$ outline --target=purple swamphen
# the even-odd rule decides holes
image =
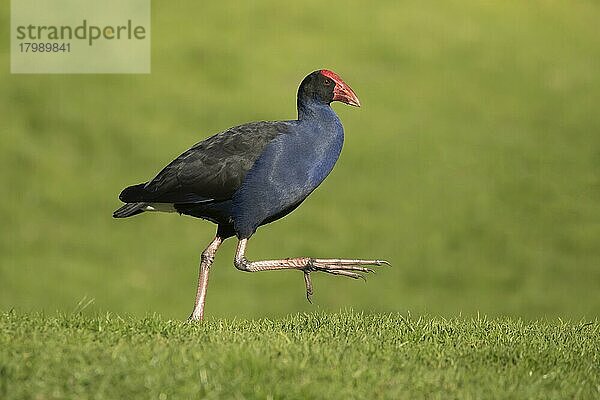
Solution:
[[[253,122],[231,128],[196,144],[169,164],[150,181],[125,188],[118,198],[126,204],[114,212],[113,217],[122,219],[148,211],[176,212],[211,221],[218,225],[216,236],[201,255],[198,286],[195,305],[189,320],[202,320],[210,267],[218,248],[225,239],[236,236],[238,241],[234,262],[236,268],[248,272],[272,270],[295,269],[303,272],[308,300],[312,294],[311,272],[317,271],[354,278],[363,278],[360,274],[373,271],[365,266],[389,264],[383,260],[293,258],[277,260],[249,261],[245,255],[248,240],[260,226],[282,218],[297,207],[314,191],[333,169],[342,149],[345,134],[340,120],[329,104],[336,100],[353,106],[361,107],[356,94],[337,74],[328,70],[317,70],[305,77],[299,86],[297,98],[298,119],[289,121]]]

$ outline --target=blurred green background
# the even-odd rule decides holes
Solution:
[[[126,220],[111,219],[121,188],[150,178],[164,165],[195,142],[226,128],[246,121],[295,118],[296,87],[306,74],[323,66],[337,72],[355,89],[364,106],[360,109],[334,104],[347,132],[344,152],[334,172],[303,206],[283,220],[260,229],[248,245],[251,260],[295,256],[386,258],[394,264],[364,282],[314,274],[314,306],[305,301],[302,274],[295,272],[240,273],[232,265],[235,241],[225,242],[210,275],[207,316],[273,317],[300,311],[354,309],[368,311],[394,311],[450,315],[483,313],[487,315],[589,317],[600,315],[600,4],[592,1],[305,2],[154,2],[152,10],[152,73],[148,75],[9,75],[8,29],[1,29],[3,67],[0,77],[0,307],[5,310],[73,310],[81,299],[95,299],[86,312],[109,311],[140,316],[153,311],[170,318],[186,318],[193,307],[199,254],[213,236],[214,225],[185,216],[148,214]],[[0,25],[10,26],[8,1],[1,6]]]

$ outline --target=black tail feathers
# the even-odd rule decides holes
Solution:
[[[144,212],[144,210],[148,203],[138,202],[135,203],[129,203],[124,205],[118,209],[113,213],[113,218],[124,218],[136,215]]]
[[[144,188],[145,183],[131,186],[126,188],[120,193],[119,198],[123,202],[127,203],[112,213],[114,218],[125,218],[139,214],[143,212],[148,203],[144,202],[144,196],[146,192]]]
[[[126,188],[120,193],[119,198],[122,201],[126,203],[130,203],[144,201],[148,201],[145,198],[147,195],[145,188],[146,183],[143,183],[131,186]]]

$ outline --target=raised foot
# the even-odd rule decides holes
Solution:
[[[313,291],[312,282],[310,276],[310,272],[324,272],[329,274],[343,276],[355,279],[362,279],[366,281],[366,277],[360,273],[374,273],[375,269],[365,267],[368,266],[379,266],[386,265],[391,266],[390,262],[383,260],[371,260],[349,259],[309,259],[308,265],[303,269],[306,288],[306,292],[307,300],[312,303],[311,298]]]
[[[368,268],[365,266],[373,266],[390,265],[390,263],[384,260],[335,259],[309,259],[308,264],[304,271],[309,273],[318,271],[338,275],[346,276],[354,278],[365,278],[356,272],[371,273],[375,272],[372,268]]]

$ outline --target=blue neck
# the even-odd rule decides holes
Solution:
[[[298,122],[302,125],[312,125],[315,131],[326,132],[334,136],[341,136],[343,141],[343,127],[339,118],[329,104],[324,103],[313,100],[299,99],[298,102]]]
[[[318,132],[320,137],[323,135],[333,137],[339,137],[342,143],[343,141],[343,127],[339,118],[329,104],[316,101],[312,99],[298,99],[298,121],[300,125],[308,125],[312,127],[308,131]]]
[[[319,182],[326,177],[333,167],[342,149],[344,138],[344,130],[339,118],[330,105],[322,102],[301,100],[299,98],[298,105],[298,124],[304,143],[311,143],[312,151],[315,158],[315,182]]]
[[[339,119],[329,104],[320,102],[313,99],[301,99],[299,98],[297,102],[298,118],[299,121],[307,120],[324,119],[326,120],[332,118]]]

